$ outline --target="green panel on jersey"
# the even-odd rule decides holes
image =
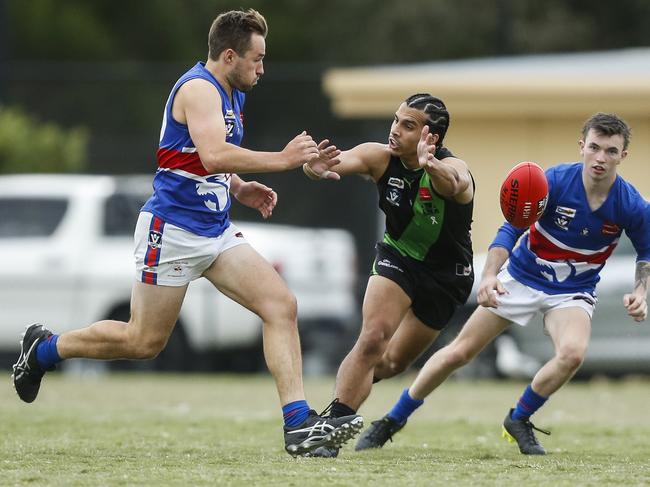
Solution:
[[[386,233],[383,241],[403,254],[420,261],[424,260],[429,250],[438,240],[444,221],[445,201],[432,191],[428,173],[424,172],[420,180],[418,191],[413,206],[413,216],[410,222],[398,240],[393,239]]]

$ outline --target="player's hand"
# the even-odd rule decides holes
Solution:
[[[341,152],[336,146],[330,144],[328,138],[319,143],[317,147],[319,151],[318,157],[307,163],[308,169],[305,165],[303,168],[308,176],[313,179],[325,179],[340,180],[340,176],[338,173],[331,171],[332,167],[340,163],[339,156]]]
[[[647,318],[648,308],[646,297],[645,295],[640,295],[632,293],[633,294],[625,294],[623,298],[623,303],[627,311],[629,316],[633,318],[637,322],[642,322]]]
[[[428,125],[425,125],[422,130],[420,139],[417,146],[418,161],[420,168],[428,169],[432,169],[441,162],[435,158],[436,146],[433,140],[433,135],[430,133]]]
[[[282,154],[287,163],[286,169],[294,169],[319,157],[319,149],[316,143],[310,135],[303,131],[288,143],[282,151]]]
[[[496,276],[487,276],[481,279],[477,293],[477,303],[485,307],[490,307],[497,308],[499,304],[498,296],[508,293]]]
[[[277,193],[270,188],[256,181],[242,182],[237,189],[235,196],[238,201],[248,207],[258,210],[264,219],[269,218],[277,202]]]

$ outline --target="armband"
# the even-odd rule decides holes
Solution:
[[[302,167],[304,172],[307,177],[313,180],[318,180],[322,179],[322,176],[318,174],[310,167],[308,163],[304,163]]]

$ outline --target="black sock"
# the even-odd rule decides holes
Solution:
[[[332,404],[332,407],[330,413],[331,417],[339,417],[357,414],[355,410],[343,403],[337,401]]]

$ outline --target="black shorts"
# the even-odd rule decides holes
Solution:
[[[467,276],[464,272],[457,272],[454,266],[438,270],[428,267],[421,262],[400,254],[385,244],[379,243],[376,248],[376,257],[371,274],[382,276],[398,284],[411,299],[411,307],[414,315],[426,325],[437,330],[442,330],[447,324],[458,307],[465,303],[470,294],[474,279],[473,269]]]

